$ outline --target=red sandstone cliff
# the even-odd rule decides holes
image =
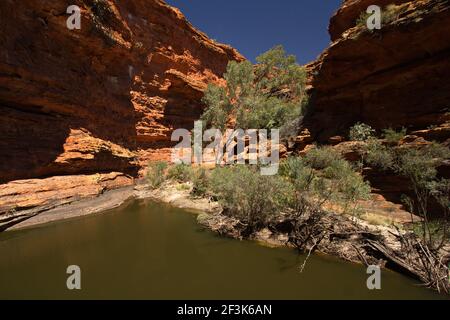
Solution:
[[[244,60],[234,48],[213,41],[192,26],[179,11],[160,0],[64,0],[50,1],[24,0],[18,1],[2,0],[0,6],[0,155],[0,191],[0,229],[12,225],[37,213],[33,208],[51,208],[58,205],[70,203],[82,198],[97,196],[107,190],[131,184],[139,169],[150,159],[169,158],[171,130],[178,128],[191,128],[202,112],[201,98],[208,82],[220,82],[229,60]],[[81,30],[69,30],[66,26],[68,6],[76,4],[81,8]]]
[[[310,110],[304,119],[302,133],[297,139],[297,146],[303,153],[309,150],[311,142],[330,143],[349,160],[358,160],[359,144],[355,142],[344,142],[348,137],[349,128],[357,122],[362,122],[370,125],[380,133],[382,129],[392,128],[397,129],[404,127],[408,129],[408,135],[403,142],[406,147],[416,147],[436,140],[450,147],[450,2],[445,0],[346,0],[331,19],[329,29],[332,43],[315,62],[309,65],[311,102]],[[409,182],[401,177],[367,168],[364,175],[370,180],[373,191],[396,203],[400,203],[400,195],[411,193]],[[383,19],[381,30],[369,31],[364,24],[357,24],[358,19],[368,6],[374,4],[382,7]],[[447,160],[439,168],[440,176],[450,178],[450,164]],[[384,205],[382,200],[376,207]]]
[[[245,59],[231,47],[216,43],[190,25],[179,11],[158,0],[136,0],[132,1],[102,0],[15,1],[5,0],[0,2],[0,132],[0,196],[0,227],[28,217],[27,209],[43,206],[50,207],[101,194],[106,190],[133,183],[132,178],[147,160],[168,158],[170,151],[170,133],[175,128],[190,128],[202,112],[201,98],[208,81],[220,82],[228,61]],[[424,143],[433,139],[449,144],[450,132],[450,58],[450,3],[444,0],[347,0],[331,19],[329,30],[333,43],[314,64],[309,65],[312,108],[304,119],[303,130],[296,143],[301,149],[315,141],[333,143],[350,159],[357,154],[352,143],[344,142],[349,127],[359,120],[379,129],[406,126],[409,130],[408,143]],[[398,19],[385,23],[380,31],[370,32],[355,22],[370,4],[399,4]],[[406,192],[407,184],[396,177],[367,172],[376,192],[395,195]],[[75,3],[82,9],[82,30],[69,31],[66,27],[66,8]]]
[[[413,1],[375,0],[347,0],[331,20],[329,28],[333,43],[310,68],[312,73],[312,112],[304,119],[315,140],[326,142],[330,137],[338,135],[347,135],[349,127],[358,121],[366,123],[377,129],[406,127],[411,131],[441,125],[450,120],[450,57],[450,2],[443,0],[417,0]],[[384,8],[383,13],[388,14],[386,4],[400,4],[388,13],[396,18],[383,22],[381,30],[368,31],[366,25],[356,25],[356,21],[370,4],[377,4]],[[439,140],[444,141],[450,137],[450,128],[445,125],[439,134]]]
[[[341,6],[335,14],[330,18],[329,33],[332,41],[338,40],[344,32],[356,26],[357,20],[362,13],[371,5],[377,5],[381,7],[385,7],[389,5],[394,4],[398,5],[411,1],[409,0],[345,0]]]
[[[148,150],[167,146],[172,128],[191,128],[203,109],[200,100],[208,81],[219,81],[229,60],[243,60],[242,56],[231,47],[216,43],[190,25],[179,11],[158,0],[140,0],[128,1],[106,0],[47,1],[23,0],[21,1],[0,1],[0,108],[0,183],[16,179],[61,175],[119,171],[133,174],[137,169],[137,164],[151,154],[155,157],[162,154]],[[66,26],[67,6],[77,4],[82,10],[81,30],[69,30]]]

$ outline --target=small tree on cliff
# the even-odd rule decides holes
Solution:
[[[228,65],[224,77],[227,82],[226,87],[211,84],[207,88],[203,100],[207,107],[202,117],[206,126],[222,129],[229,127],[245,129],[266,129],[279,128],[296,120],[302,111],[302,105],[305,100],[305,88],[306,74],[304,68],[297,64],[294,56],[286,54],[282,46],[278,46],[257,57],[258,64],[254,66],[250,61],[239,62],[231,61]]]

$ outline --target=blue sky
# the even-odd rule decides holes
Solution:
[[[281,43],[288,53],[296,55],[299,62],[303,64],[312,61],[330,44],[330,40],[327,29],[330,18],[340,5],[343,0],[165,0],[169,4],[179,8],[194,26],[207,34],[211,38],[223,43],[229,44],[237,49],[247,58],[254,62],[256,56]]]

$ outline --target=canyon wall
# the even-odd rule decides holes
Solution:
[[[364,152],[359,142],[347,141],[350,127],[359,122],[368,124],[377,130],[379,136],[384,128],[407,129],[407,135],[401,142],[402,147],[416,148],[436,141],[450,147],[450,36],[450,2],[446,0],[346,0],[331,19],[329,28],[332,44],[320,56],[316,61],[308,65],[311,100],[308,112],[303,121],[302,133],[297,138],[297,148],[302,153],[307,152],[313,142],[331,144],[350,161],[360,160]],[[371,183],[372,191],[380,195],[374,208],[385,206],[387,199],[397,204],[401,204],[401,195],[406,194],[412,195],[411,185],[407,179],[394,174],[366,167],[363,174]],[[369,5],[379,5],[382,9],[382,25],[380,30],[368,30],[364,20],[359,18],[364,15]],[[444,161],[438,168],[439,177],[450,178],[450,161]]]
[[[312,100],[311,111],[305,119],[305,124],[316,141],[327,142],[330,138],[338,135],[347,136],[349,127],[359,121],[370,125],[379,130],[391,127],[398,128],[404,127],[411,131],[427,129],[431,126],[445,126],[428,133],[436,139],[444,141],[450,137],[450,129],[446,123],[450,118],[450,37],[450,2],[445,0],[388,1],[384,0],[347,0],[331,19],[329,30],[333,43],[314,63],[308,66],[311,72]],[[381,30],[369,31],[364,23],[357,24],[358,18],[372,3],[382,6],[383,18]]]
[[[23,1],[3,0],[0,4],[0,159],[0,229],[37,214],[34,208],[49,208],[102,194],[106,190],[130,184],[149,160],[169,159],[172,143],[169,138],[175,128],[191,128],[204,109],[201,99],[208,82],[223,83],[222,76],[230,60],[243,61],[244,57],[229,46],[217,43],[191,26],[180,12],[159,0],[93,0]],[[313,142],[334,144],[350,160],[358,155],[358,143],[346,142],[349,128],[357,122],[364,122],[378,130],[405,127],[409,130],[404,143],[416,145],[434,140],[450,145],[450,3],[446,0],[346,0],[330,21],[329,31],[332,43],[315,62],[307,66],[309,74],[310,109],[303,119],[301,132],[296,141],[296,150],[304,153]],[[394,176],[384,175],[369,168],[365,172],[375,191],[398,203],[399,194],[408,193],[408,183]],[[370,31],[357,20],[370,4],[380,5],[385,13],[381,30]],[[81,8],[81,30],[69,30],[66,25],[68,17],[67,8],[74,4]],[[450,177],[450,163],[439,168],[443,176]]]
[[[5,0],[0,2],[0,105],[0,182],[28,178],[112,172],[117,171],[133,175],[148,158],[168,157],[171,131],[175,128],[191,128],[202,111],[201,98],[208,82],[219,82],[229,60],[244,60],[242,56],[231,47],[214,42],[191,26],[180,12],[159,0],[120,1],[116,0],[71,0],[45,1],[25,0],[19,1]],[[69,16],[66,8],[75,4],[81,8],[81,30],[69,30],[65,24]]]

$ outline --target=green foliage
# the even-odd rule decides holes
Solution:
[[[318,148],[313,154],[304,158],[296,157],[290,157],[281,163],[279,175],[271,176],[265,176],[261,175],[258,167],[241,165],[221,167],[208,171],[202,168],[192,168],[182,165],[173,166],[166,170],[167,164],[163,163],[153,163],[149,168],[148,174],[149,184],[154,188],[158,187],[168,178],[181,182],[191,181],[193,186],[191,194],[197,197],[211,196],[219,201],[227,213],[239,219],[251,229],[258,228],[265,225],[273,214],[277,214],[284,211],[299,212],[306,209],[305,203],[313,203],[314,208],[322,210],[322,205],[328,202],[338,201],[342,205],[344,213],[354,213],[359,199],[366,199],[370,191],[370,187],[359,174],[354,171],[350,163],[342,159],[329,148]],[[167,170],[167,175],[163,174]]]
[[[323,176],[329,179],[340,179],[344,178],[348,175],[352,175],[354,171],[352,165],[347,161],[339,157],[338,157],[331,161],[324,169],[323,167],[322,174]]]
[[[237,165],[239,166],[218,168],[213,171],[209,182],[213,192],[228,213],[238,218],[252,228],[265,223],[270,216],[280,212],[287,208],[291,202],[293,193],[292,186],[286,181],[279,176],[262,176],[257,169],[249,166]]]
[[[400,15],[405,11],[407,7],[405,6],[392,4],[383,8],[381,12],[382,24],[385,25],[395,22],[399,19]],[[372,14],[365,11],[363,11],[359,16],[356,21],[356,26],[367,26],[367,21]]]
[[[400,19],[399,18],[401,13],[405,11],[406,7],[400,5],[398,6],[394,4],[393,4],[386,6],[382,11],[382,21],[383,25],[386,25],[395,22]]]
[[[343,204],[343,213],[356,214],[359,212],[358,200],[365,200],[369,198],[371,190],[369,183],[362,178],[361,174],[357,173],[349,162],[338,157],[333,161],[331,162],[329,166],[323,169],[321,176],[327,179],[329,181],[325,184],[329,190],[328,194],[330,199],[331,200],[339,202]],[[315,190],[320,192],[324,194],[322,190]],[[322,183],[317,186],[322,187],[323,183]]]
[[[292,183],[296,191],[308,191],[312,181],[315,177],[315,172],[311,167],[307,165],[305,159],[298,157],[290,157],[284,161],[280,164],[279,173],[280,175],[289,179]]]
[[[231,61],[224,76],[227,82],[226,88],[210,83],[205,93],[203,100],[207,108],[201,118],[207,127],[224,129],[231,119],[235,120],[235,128],[248,129],[267,129],[278,128],[297,119],[301,112],[302,103],[304,103],[306,75],[304,68],[297,64],[294,56],[288,56],[282,47],[278,46],[261,55],[257,59],[258,63],[255,67],[248,61],[241,62]]]
[[[192,175],[193,175],[193,171],[192,167],[185,164],[177,164],[170,167],[169,168],[167,174],[167,178],[180,182],[186,182],[191,181]]]
[[[431,182],[427,187],[431,189],[431,194],[442,207],[447,209],[450,210],[450,179],[438,179],[440,180],[435,180]]]
[[[356,22],[356,26],[360,26],[367,27],[367,21],[371,15],[372,14],[365,12],[367,11],[363,11],[357,19]]]
[[[373,167],[379,168],[383,170],[388,170],[393,168],[395,157],[391,149],[386,146],[382,145],[380,141],[375,139],[369,139],[366,147],[367,151],[366,158],[366,162]]]
[[[229,101],[227,96],[226,89],[222,87],[218,86],[214,84],[209,84],[205,92],[204,96],[202,100],[207,107],[201,118],[205,123],[213,128],[224,129],[229,118],[229,114],[231,114],[233,107]]]
[[[400,140],[404,138],[406,134],[407,131],[406,128],[403,128],[399,131],[397,131],[391,128],[383,130],[383,138],[390,144],[398,144]]]
[[[363,123],[357,122],[354,126],[350,128],[349,136],[350,140],[355,141],[365,141],[374,136],[375,132],[376,131],[369,126],[369,125]]]
[[[113,10],[110,6],[106,0],[93,0],[91,7],[91,17],[93,22],[94,30],[103,37],[104,40],[107,45],[111,46],[115,45],[117,41],[114,36],[113,32],[108,26],[115,17]]]
[[[371,189],[369,184],[365,181],[361,175],[356,172],[350,163],[343,159],[330,148],[321,148],[309,152],[304,159],[293,157],[289,158],[283,162],[280,167],[280,174],[290,180],[296,192],[296,202],[294,206],[297,210],[303,207],[305,194],[311,195],[315,202],[315,206],[320,209],[326,202],[340,202],[343,206],[343,212],[353,214],[358,211],[358,200],[368,199]],[[309,154],[314,151],[313,155]]]
[[[339,192],[340,200],[344,203],[343,212],[348,213],[355,215],[359,215],[359,208],[356,200],[366,200],[370,198],[371,187],[368,182],[364,181],[363,177],[359,174],[353,171],[354,170],[347,169],[348,174],[341,174],[337,180],[337,189]]]
[[[181,183],[192,182],[192,186],[191,193],[194,197],[202,197],[207,195],[209,190],[208,176],[206,170],[203,168],[194,168],[191,166],[183,164],[176,164],[168,168],[166,177],[177,182]]]
[[[367,163],[375,167],[386,170],[392,170],[410,179],[415,186],[423,187],[435,179],[437,174],[436,165],[439,164],[439,160],[450,158],[450,149],[437,143],[433,143],[421,148],[396,148],[383,145],[377,140],[372,139],[368,141],[366,159]]]
[[[206,196],[208,192],[209,188],[209,182],[208,177],[206,172],[204,168],[199,168],[196,170],[194,170],[192,176],[191,174],[193,186],[191,193],[193,196],[200,197]]]
[[[437,172],[436,168],[434,165],[434,158],[423,150],[413,149],[406,149],[408,150],[403,150],[398,154],[397,161],[395,164],[395,168],[398,172],[404,176],[409,178],[414,185],[420,187],[420,188],[425,187],[428,182],[430,182],[436,178]]]
[[[429,221],[426,229],[424,227],[422,222],[415,222],[409,226],[409,230],[413,232],[416,235],[420,237],[425,237],[425,239],[429,239],[424,243],[427,243],[432,250],[439,248],[447,241],[450,231],[449,226],[449,222],[443,219],[439,219],[441,220]]]
[[[366,161],[371,165],[384,170],[390,170],[398,174],[408,178],[414,197],[403,195],[402,201],[409,211],[416,214],[422,218],[420,234],[424,243],[427,245],[430,250],[438,250],[447,241],[448,235],[448,223],[450,212],[450,196],[450,182],[446,179],[439,179],[437,173],[437,167],[443,159],[450,159],[450,149],[437,143],[433,143],[421,148],[410,148],[387,146],[382,145],[379,141],[369,140],[367,150]],[[429,219],[429,201],[433,197],[440,206],[445,217],[439,222],[440,226],[437,232],[433,224]]]
[[[191,182],[192,184],[191,195],[195,197],[202,197],[207,196],[209,189],[209,185],[208,174],[204,168],[195,168],[191,166],[183,164],[178,164],[167,167],[167,163],[154,163],[147,177],[151,176],[151,186],[155,188],[159,187],[164,181],[169,179],[181,183]],[[181,186],[177,186],[177,189],[184,190],[189,186],[183,185]]]
[[[160,161],[158,162],[153,162],[149,163],[149,164],[146,177],[149,185],[152,189],[156,189],[159,188],[166,179],[165,171],[168,166],[167,162]]]
[[[315,148],[308,152],[305,158],[305,163],[315,169],[324,169],[329,167],[338,159],[342,159],[342,156],[331,147],[329,146],[319,147]]]
[[[438,159],[450,159],[450,151],[449,147],[445,146],[436,142],[434,142],[422,148],[422,152],[433,158]]]

